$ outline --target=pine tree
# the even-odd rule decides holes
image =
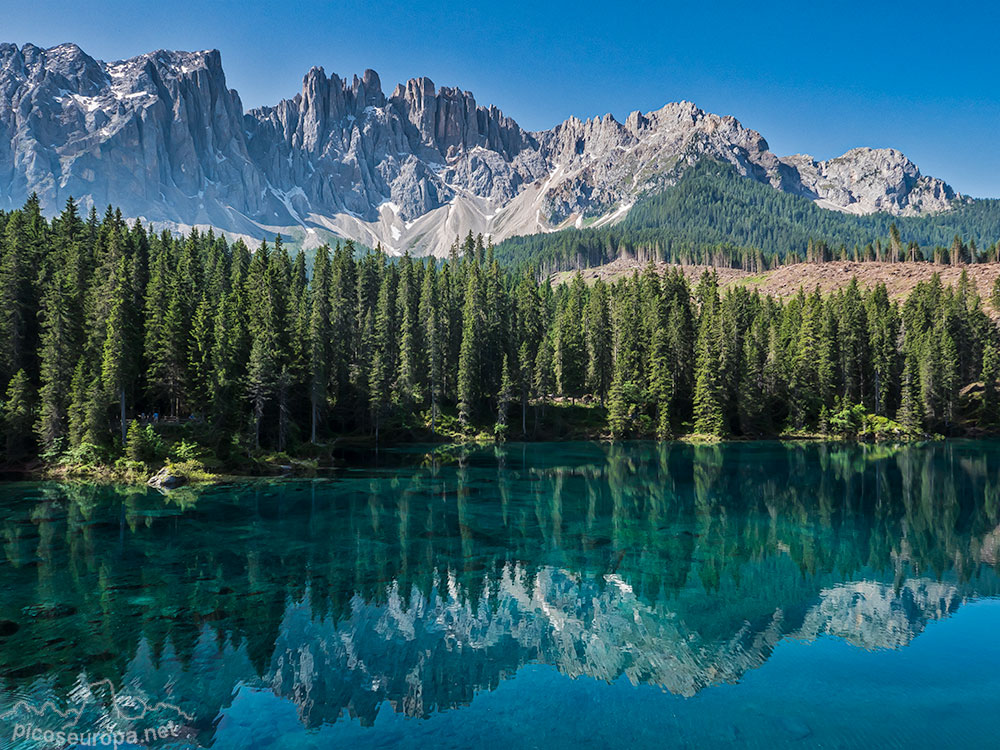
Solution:
[[[5,453],[8,460],[17,459],[32,451],[32,427],[34,419],[34,395],[32,386],[27,375],[23,369],[19,369],[11,379],[7,387],[2,407],[3,429],[6,439],[6,448]]]
[[[206,293],[198,304],[192,317],[187,370],[191,375],[188,391],[192,406],[192,410],[204,416],[204,409],[210,404],[212,391],[212,381],[215,371],[215,366],[212,358],[215,347],[215,323],[216,307]]]
[[[690,418],[694,386],[692,365],[695,360],[695,346],[696,336],[689,289],[686,281],[681,273],[670,273],[666,278],[668,283],[665,295],[668,312],[666,331],[668,338],[668,348],[672,355],[671,370],[673,378],[673,406],[675,413],[675,420],[679,423]]]
[[[273,342],[266,331],[261,331],[254,338],[249,359],[247,377],[247,395],[251,402],[253,413],[253,430],[254,446],[259,449],[261,445],[261,428],[266,405],[271,396],[275,383],[274,374]]]
[[[607,285],[599,278],[590,291],[586,317],[586,349],[587,353],[586,384],[590,392],[596,394],[603,405],[608,393],[612,376],[612,336]]]
[[[880,415],[892,414],[893,397],[898,391],[899,354],[897,350],[897,343],[899,336],[899,321],[898,310],[895,304],[890,304],[887,290],[884,284],[875,288],[869,298],[869,348],[871,359],[872,382],[874,413]]]
[[[387,268],[383,275],[375,312],[373,349],[370,381],[370,405],[377,443],[382,413],[389,404],[396,370],[396,323],[393,304],[396,288],[395,274],[392,268]]]
[[[251,401],[254,446],[260,449],[262,425],[266,406],[272,396],[277,383],[276,373],[280,371],[280,324],[278,308],[281,290],[276,281],[275,265],[270,262],[267,244],[263,243],[254,255],[248,268],[246,286],[250,301],[248,323],[252,340],[247,370],[246,396]]]
[[[551,336],[545,336],[539,346],[533,369],[533,388],[536,399],[540,400],[543,404],[552,394],[556,387],[556,382],[554,370],[554,348]]]
[[[529,269],[522,272],[518,280],[516,292],[515,318],[517,322],[517,332],[516,339],[518,363],[518,375],[521,406],[521,418],[522,434],[527,435],[527,406],[533,387],[533,378],[541,335],[542,321],[541,301],[538,288]]]
[[[132,310],[134,299],[131,287],[131,271],[127,257],[121,256],[117,262],[111,279],[109,307],[105,324],[105,334],[102,347],[101,376],[104,392],[119,405],[119,419],[121,442],[123,446],[126,440],[127,423],[126,418],[126,403],[127,391],[134,380],[138,367],[138,355],[133,337],[135,326]]]
[[[290,392],[298,378],[301,350],[295,346],[299,310],[292,264],[280,235],[275,238],[274,250],[269,258],[270,262],[265,277],[271,299],[269,310],[271,314],[276,348],[274,352],[277,374],[275,389],[278,411],[277,450],[284,451],[288,444],[291,425]]]
[[[821,403],[815,386],[819,379],[817,367],[819,361],[820,341],[820,329],[819,318],[821,308],[814,297],[803,306],[801,323],[794,345],[794,350],[789,391],[791,398],[790,406],[793,425],[798,429],[814,426],[818,417]]]
[[[148,444],[146,438],[146,432],[134,418],[129,424],[125,444],[125,454],[130,460],[140,462],[146,462],[153,458],[149,455]]]
[[[246,321],[241,313],[241,297],[237,290],[222,295],[213,319],[211,362],[212,369],[209,380],[209,396],[214,422],[222,430],[235,428],[238,393],[243,369],[249,358]]]
[[[988,428],[995,427],[1000,423],[1000,415],[997,410],[1000,403],[997,393],[997,381],[1000,376],[1000,355],[995,344],[991,342],[987,342],[984,347],[983,352],[982,377],[984,385],[981,414],[979,421],[980,427]]]
[[[419,291],[415,283],[413,262],[407,252],[401,262],[396,317],[399,329],[399,367],[396,379],[399,401],[408,408],[421,400],[422,366],[423,360],[421,356],[422,347],[420,339],[421,332],[419,314]]]
[[[309,340],[310,378],[310,441],[315,444],[317,440],[319,423],[328,401],[330,381],[333,376],[332,369],[333,354],[332,350],[331,305],[331,267],[328,247],[324,245],[318,249],[313,263],[312,294],[308,336]]]
[[[744,341],[737,404],[740,429],[743,435],[756,436],[769,434],[773,428],[768,419],[768,400],[765,376],[765,362],[768,350],[767,329],[762,318],[758,317],[754,321]]]
[[[920,371],[917,355],[911,349],[904,355],[901,402],[897,417],[898,421],[907,428],[918,431],[923,429],[924,410],[921,392]]]
[[[508,417],[509,407],[514,395],[514,386],[510,371],[508,355],[504,354],[502,361],[502,370],[500,387],[497,397],[497,419],[494,429],[494,433],[497,440],[502,441],[506,439],[508,427]]]
[[[695,420],[694,425],[695,432],[706,435],[725,436],[725,422],[718,380],[719,370],[719,327],[718,296],[713,288],[700,295],[702,298],[695,368],[694,415]]]
[[[350,395],[352,362],[358,351],[357,346],[360,339],[357,324],[356,306],[358,297],[357,282],[357,269],[353,256],[353,246],[349,244],[336,246],[331,264],[331,274],[329,300],[330,308],[330,329],[337,334],[330,338],[330,368],[329,399],[332,405],[340,407],[341,416],[346,412]]]
[[[481,345],[483,334],[483,301],[478,271],[475,267],[468,276],[462,320],[462,336],[458,362],[458,396],[459,418],[463,427],[468,427],[479,413],[482,380],[481,365]]]
[[[634,430],[640,394],[637,385],[630,377],[627,362],[627,357],[616,357],[613,376],[609,392],[608,407],[608,425],[612,436],[616,439],[629,436]]]
[[[0,250],[0,343],[5,354],[0,366],[0,382],[8,382],[18,370],[33,371],[36,342],[35,328],[37,312],[36,295],[33,279],[36,272],[35,261],[28,240],[26,223],[21,212],[15,211],[7,222]]]
[[[840,314],[835,333],[840,355],[840,370],[842,374],[843,384],[841,395],[853,403],[868,403],[868,372],[870,368],[869,341],[869,326],[864,305],[856,278],[853,278],[840,297]]]
[[[43,297],[40,315],[42,325],[41,344],[39,353],[40,367],[39,416],[36,430],[42,447],[50,452],[60,439],[67,436],[69,425],[69,413],[75,362],[78,358],[79,316],[75,314],[77,297],[73,279],[69,271],[63,269],[56,272]]]
[[[431,428],[434,433],[443,392],[443,339],[441,326],[437,279],[432,265],[428,265],[423,274],[419,304],[419,317],[424,349],[422,356],[427,372],[428,390],[431,408]]]
[[[661,310],[657,314],[653,324],[652,336],[649,349],[649,362],[647,370],[649,374],[648,400],[654,406],[656,415],[657,435],[660,439],[666,439],[672,434],[671,421],[672,384],[673,380],[670,368],[670,355],[666,330],[665,311]]]
[[[556,384],[559,392],[572,397],[580,395],[584,386],[586,365],[584,340],[582,326],[583,318],[585,286],[581,275],[577,272],[570,285],[566,297],[559,314],[555,339],[555,364]]]

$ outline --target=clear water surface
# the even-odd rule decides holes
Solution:
[[[174,491],[49,483],[0,483],[0,748],[58,747],[58,731],[114,737],[122,746],[244,748],[427,748],[778,747],[867,748],[996,747],[1000,691],[1000,442],[955,441],[902,447],[764,443],[700,446],[651,444],[516,444],[449,455],[428,455],[419,449],[382,453],[377,464],[341,469],[319,479],[240,483]]]

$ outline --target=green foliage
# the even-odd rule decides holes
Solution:
[[[146,441],[146,431],[136,420],[132,420],[128,425],[125,447],[125,452],[128,459],[135,462],[144,463],[151,460],[152,456]]]
[[[866,424],[867,412],[862,404],[852,404],[848,399],[841,404],[839,409],[835,409],[828,417],[828,430],[832,435],[855,436],[863,430]]]
[[[129,460],[147,464],[156,462],[166,457],[167,452],[164,447],[163,440],[150,423],[142,427],[134,418],[129,424],[125,442],[125,455]],[[177,455],[175,450],[171,450],[171,455]]]
[[[210,481],[216,478],[216,475],[207,469],[204,463],[196,459],[188,459],[179,461],[168,461],[166,465],[166,469],[171,475],[182,477],[187,483],[203,481]]]
[[[59,463],[66,464],[72,466],[95,466],[105,462],[108,452],[99,446],[86,442],[80,442],[62,454],[59,458]]]

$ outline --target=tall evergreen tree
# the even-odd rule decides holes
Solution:
[[[467,426],[478,416],[481,396],[482,375],[481,371],[483,327],[483,307],[484,303],[478,270],[475,266],[469,273],[462,319],[462,336],[458,362],[458,396],[459,418],[463,426]]]
[[[315,444],[318,439],[318,427],[329,398],[330,383],[333,376],[333,330],[331,326],[332,313],[331,306],[331,267],[328,247],[324,245],[318,249],[313,264],[312,292],[308,336],[309,340],[310,402],[310,441]]]
[[[719,346],[720,330],[718,290],[711,281],[707,283],[703,280],[703,288],[699,293],[701,302],[695,371],[694,412],[695,421],[694,426],[695,431],[702,434],[720,436],[725,434],[726,428],[718,379],[720,369]]]
[[[32,429],[34,418],[34,397],[33,388],[26,373],[22,369],[17,371],[8,384],[2,406],[2,425],[6,443],[5,454],[8,460],[17,459],[31,451],[33,442]]]
[[[396,323],[394,307],[396,280],[394,270],[390,267],[385,270],[380,287],[375,313],[372,364],[370,383],[370,403],[377,442],[382,414],[390,402],[396,368]]]
[[[105,333],[102,349],[101,376],[104,392],[118,405],[121,445],[125,444],[127,430],[126,407],[127,392],[134,381],[138,368],[138,358],[137,343],[134,339],[135,323],[132,307],[134,301],[130,263],[127,257],[121,255],[115,265],[111,280],[109,307],[105,324]]]

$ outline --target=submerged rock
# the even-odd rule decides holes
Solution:
[[[59,603],[61,604],[44,604],[30,605],[22,609],[22,612],[29,617],[46,620],[57,619],[73,615],[77,612],[76,608],[71,605]]]
[[[798,740],[807,738],[813,733],[808,725],[799,719],[792,717],[783,717],[780,722],[782,729],[793,739]]]

